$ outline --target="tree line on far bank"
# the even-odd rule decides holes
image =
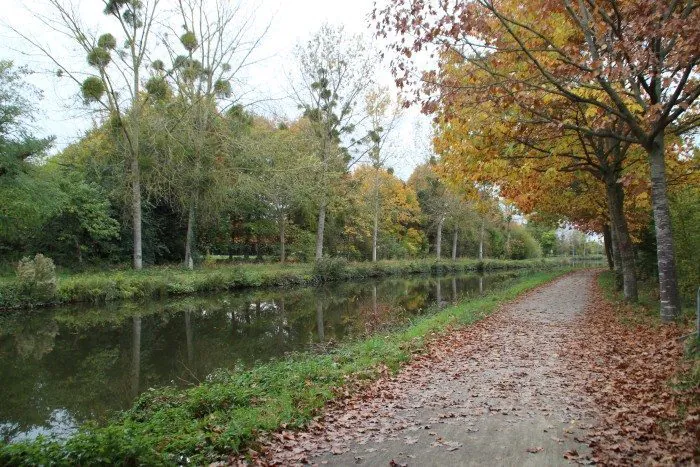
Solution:
[[[303,116],[292,122],[274,121],[248,112],[236,105],[222,112],[212,106],[210,127],[196,161],[190,160],[195,153],[182,144],[193,139],[184,128],[176,132],[165,129],[182,121],[180,102],[172,95],[145,105],[139,123],[143,258],[146,265],[178,263],[191,267],[209,255],[278,261],[313,261],[316,255],[319,205],[326,202],[323,254],[357,260],[418,258],[428,256],[447,258],[470,257],[530,258],[542,255],[600,253],[601,247],[582,235],[557,239],[554,224],[533,223],[521,225],[504,212],[496,196],[482,194],[476,201],[440,179],[435,160],[418,166],[407,182],[400,179],[374,155],[350,168],[346,158],[324,165],[318,156],[319,139],[312,120]],[[51,142],[26,135],[14,140],[11,131],[3,132],[2,166],[7,168],[0,178],[3,199],[0,247],[6,264],[40,252],[54,259],[58,265],[73,269],[128,263],[134,252],[131,209],[133,201],[127,165],[123,159],[119,130],[108,120],[53,157],[42,157]],[[1,72],[4,92],[22,97],[23,71],[4,61]],[[19,99],[15,105],[27,113],[32,107]],[[22,129],[20,119],[13,128]]]

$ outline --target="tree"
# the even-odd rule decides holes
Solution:
[[[435,250],[436,258],[440,261],[442,254],[442,239],[443,229],[447,221],[457,217],[466,200],[440,178],[436,170],[437,161],[432,160],[428,163],[417,167],[409,179],[408,183],[416,191],[422,211],[427,217],[430,229],[435,228]]]
[[[255,167],[240,183],[242,189],[248,191],[249,195],[259,199],[268,210],[278,230],[281,263],[286,262],[287,231],[292,213],[306,204],[316,187],[314,181],[314,171],[318,168],[314,154],[317,141],[313,133],[308,120],[302,119],[289,125],[281,124],[276,129],[273,123],[257,117],[248,140],[244,142],[247,158],[246,164]]]
[[[168,92],[168,81],[176,92],[168,111],[169,120],[158,131],[166,133],[169,139],[166,149],[173,148],[177,162],[171,175],[175,177],[174,184],[177,188],[178,198],[187,213],[187,223],[185,245],[185,266],[190,269],[194,267],[193,254],[198,211],[213,215],[222,204],[216,182],[217,172],[221,170],[222,148],[222,129],[217,127],[219,106],[229,107],[234,96],[234,82],[241,71],[250,63],[252,54],[259,44],[264,34],[256,35],[251,32],[251,18],[242,16],[241,5],[216,2],[213,6],[203,0],[177,0],[178,15],[182,21],[182,32],[172,31],[177,38],[175,42],[166,36],[164,41],[171,58],[171,70],[165,71],[162,61],[156,60],[150,65],[155,72],[146,84],[146,88],[165,97]]]
[[[608,139],[627,144],[637,144],[645,150],[649,160],[658,252],[662,318],[667,321],[678,315],[679,307],[668,201],[666,196],[665,137],[666,133],[681,135],[698,126],[697,101],[700,91],[696,76],[700,55],[697,45],[700,41],[699,11],[692,2],[589,1],[581,2],[542,0],[525,5],[487,0],[449,5],[437,10],[422,2],[398,0],[384,10],[375,12],[380,33],[411,34],[414,40],[397,40],[393,48],[407,58],[431,44],[459,54],[492,77],[490,89],[498,87],[530,115],[536,115],[540,124],[584,132],[592,137]],[[562,118],[543,104],[549,95],[586,108],[604,117],[591,121]],[[399,83],[406,83],[412,71],[399,59]],[[517,63],[519,68],[515,74],[503,73],[499,66],[504,63]]]
[[[296,53],[299,69],[298,81],[292,84],[294,96],[305,117],[309,119],[319,142],[318,156],[321,168],[320,174],[321,182],[319,201],[315,258],[322,259],[327,209],[333,183],[347,168],[349,162],[353,161],[352,152],[359,149],[368,136],[353,137],[363,119],[362,111],[357,106],[365,92],[372,83],[374,62],[372,55],[360,36],[347,37],[342,28],[335,28],[326,24],[321,27],[306,44],[297,46]]]
[[[382,206],[381,189],[382,174],[388,155],[383,152],[387,139],[399,116],[399,107],[392,107],[391,99],[386,88],[377,88],[370,91],[366,96],[366,110],[369,117],[371,129],[369,135],[369,158],[374,170],[374,186],[372,192],[373,220],[372,243],[372,261],[377,262],[377,247],[379,231],[379,218]]]
[[[14,29],[16,33],[40,50],[59,68],[57,75],[68,77],[78,85],[86,105],[94,105],[105,114],[125,153],[124,160],[130,169],[128,173],[131,192],[131,209],[133,240],[133,266],[136,270],[143,268],[142,220],[141,155],[139,133],[142,109],[147,96],[142,93],[142,78],[146,63],[159,0],[103,0],[105,15],[110,18],[122,36],[121,42],[112,33],[105,33],[97,37],[90,33],[72,4],[63,0],[48,0],[56,17],[42,19],[45,24],[57,25],[56,32],[69,36],[84,53],[92,75],[81,80],[81,71],[73,71],[68,63],[62,63],[51,51],[49,46]]]
[[[350,244],[359,258],[371,258],[375,260],[380,253],[383,258],[392,258],[416,255],[421,249],[424,239],[418,228],[421,215],[421,211],[417,196],[413,188],[396,177],[390,169],[378,170],[374,164],[361,164],[353,173],[350,181],[351,189],[348,200],[352,210],[346,220],[345,231]],[[377,208],[377,199],[382,200]]]
[[[31,234],[57,207],[57,188],[51,179],[44,177],[33,162],[41,158],[52,143],[52,138],[38,138],[32,135],[29,124],[36,110],[32,102],[41,97],[38,91],[26,82],[26,77],[31,73],[25,68],[16,68],[11,61],[0,61],[0,196],[3,200],[0,204],[0,240],[9,251],[15,250],[10,245],[22,244]]]

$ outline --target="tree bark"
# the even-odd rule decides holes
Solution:
[[[629,302],[636,302],[638,298],[634,251],[626,220],[623,209],[624,203],[624,192],[621,184],[617,180],[609,179],[606,182],[606,191],[611,219],[615,228],[620,256],[623,282],[623,292],[625,300]]]
[[[441,250],[442,232],[443,227],[445,219],[443,215],[438,222],[436,238],[436,254],[437,260],[441,260]]]
[[[664,148],[664,133],[660,132],[654,140],[649,151],[649,158],[651,178],[652,203],[657,245],[657,257],[659,276],[660,308],[660,314],[663,322],[671,322],[680,315],[680,299],[677,282],[677,277],[670,211],[667,193],[667,185],[665,171]]]
[[[622,267],[619,246],[617,231],[614,223],[611,223],[611,246],[613,255],[613,259],[615,275],[615,284],[618,291],[622,290]]]
[[[451,257],[454,262],[457,258],[458,237],[458,230],[459,229],[455,228],[453,234],[452,251],[452,255]]]
[[[286,222],[286,218],[285,213],[281,214],[279,222],[280,222],[279,230],[280,240],[280,263],[284,264],[286,260],[286,239],[285,234]]]
[[[327,203],[325,199],[323,199],[319,208],[318,221],[316,240],[316,244],[315,259],[318,260],[322,259],[323,255],[324,232],[325,228],[326,208]]]
[[[194,266],[193,257],[194,231],[195,227],[196,215],[196,198],[193,198],[190,202],[188,213],[188,217],[186,237],[185,250],[185,268],[192,270]]]
[[[478,258],[481,262],[483,260],[484,246],[484,239],[485,223],[482,219],[480,230],[479,247]]]
[[[137,155],[132,154],[131,169],[131,173],[132,181],[131,185],[132,191],[132,219],[133,241],[133,268],[140,271],[143,267],[142,242],[142,213],[141,198],[140,171],[138,159]]]
[[[374,213],[373,226],[372,249],[372,262],[377,262],[377,253],[378,231],[379,209],[378,203],[379,204],[378,196],[376,196],[375,199]]]
[[[611,229],[609,224],[604,224],[603,229],[604,249],[606,254],[609,270],[614,271],[614,265],[612,249],[611,240],[612,242]]]

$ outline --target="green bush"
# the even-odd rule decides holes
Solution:
[[[314,277],[319,281],[324,282],[338,280],[345,277],[346,275],[348,263],[345,258],[325,256],[315,262],[313,272]]]
[[[35,301],[44,302],[50,302],[55,298],[57,290],[57,281],[54,262],[51,259],[41,254],[36,254],[34,258],[24,257],[18,264],[16,270],[20,291],[25,296]]]
[[[700,283],[700,190],[695,187],[687,187],[687,188],[671,195],[671,211],[679,284],[679,290],[686,304],[694,303],[697,288]]]

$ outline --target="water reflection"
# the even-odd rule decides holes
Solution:
[[[453,303],[465,295],[481,293],[514,278],[514,274],[482,276],[472,275],[386,279],[382,281],[334,284],[321,288],[258,290],[193,297],[145,303],[124,303],[105,306],[78,306],[0,316],[0,436],[7,442],[49,434],[65,436],[86,420],[103,421],[112,411],[127,408],[140,392],[150,387],[172,384],[182,386],[199,383],[218,368],[247,367],[290,352],[312,348],[316,345],[364,336],[386,327],[397,325],[422,312],[433,303],[445,306],[444,293]]]

